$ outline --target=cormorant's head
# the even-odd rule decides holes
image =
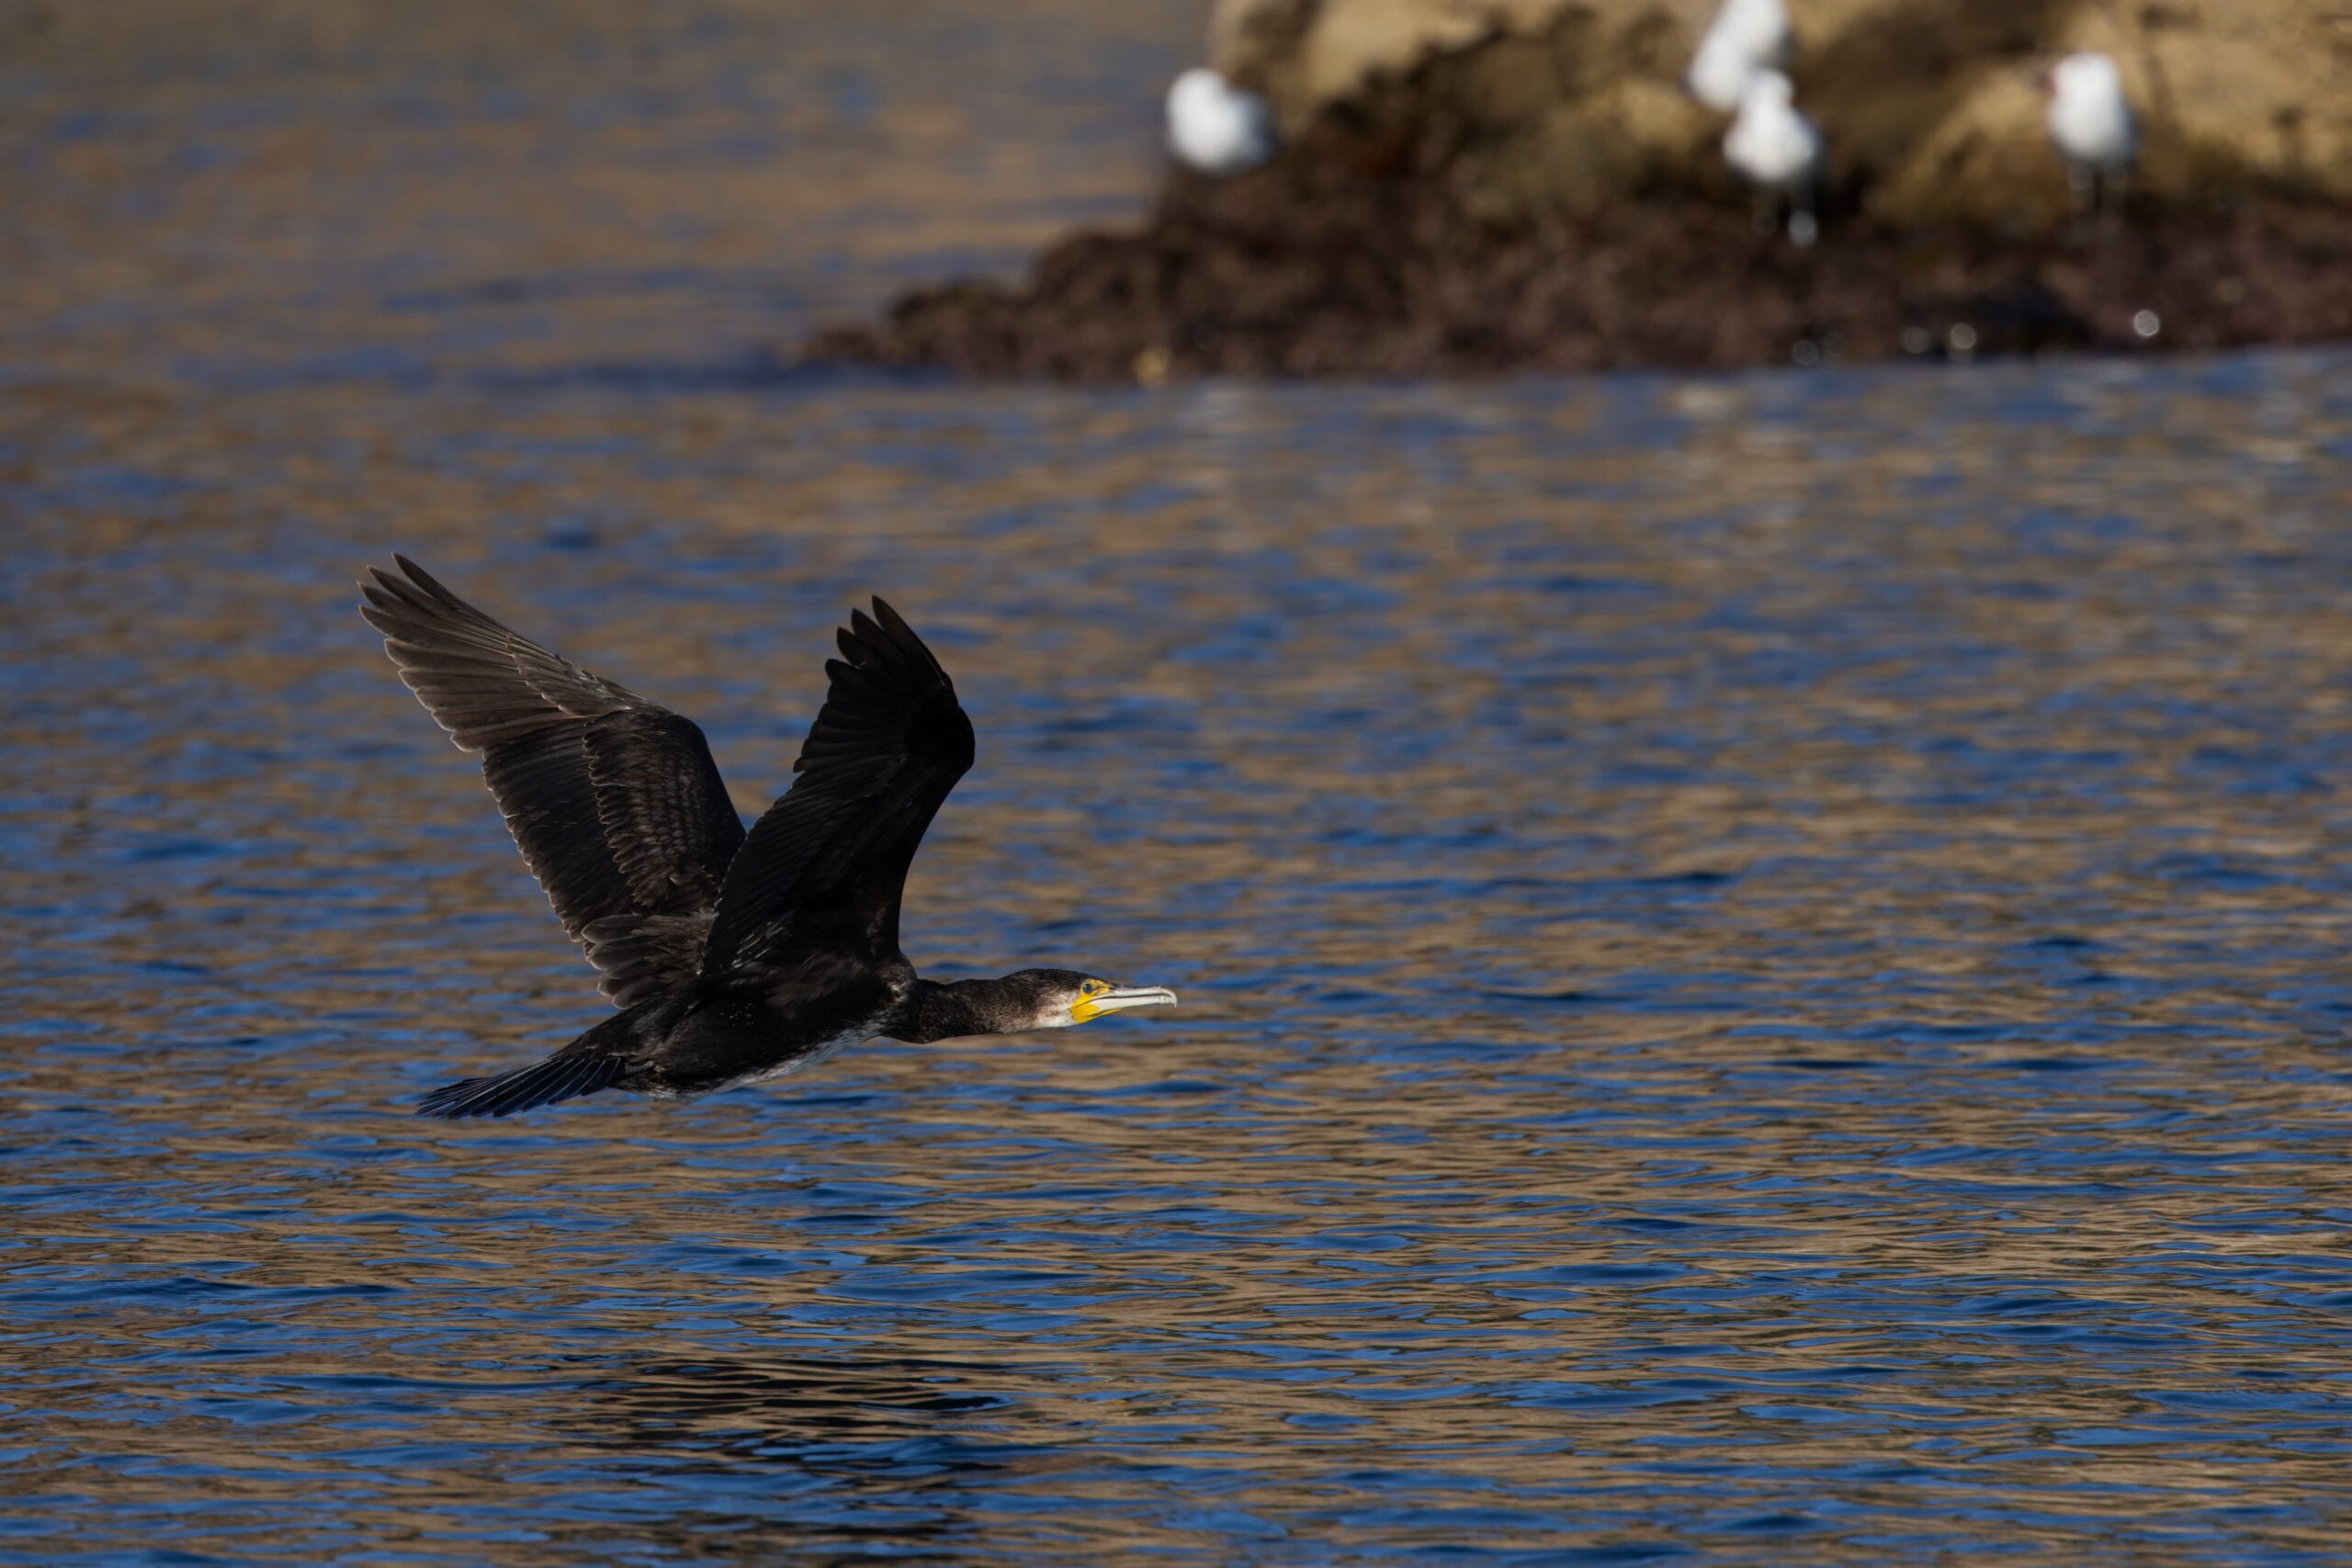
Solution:
[[[1070,1027],[1110,1013],[1136,1008],[1175,1004],[1178,998],[1173,991],[1158,987],[1129,987],[1069,970],[1029,969],[1005,976],[1001,984],[1010,994],[1033,1010],[1025,1027],[1033,1029]]]

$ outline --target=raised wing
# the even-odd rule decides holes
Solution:
[[[371,568],[361,614],[381,633],[402,678],[460,749],[481,755],[484,775],[526,861],[565,927],[605,973],[604,989],[622,1005],[694,973],[704,925],[744,833],[700,730],[693,722],[571,664],[459,599],[414,563],[396,556],[400,575]]]
[[[935,812],[974,759],[974,734],[948,678],[923,643],[889,606],[876,598],[872,617],[856,611],[838,638],[842,658],[827,662],[831,689],[796,764],[796,783],[756,823],[728,871],[703,963],[703,975],[784,967],[822,951],[882,960],[898,956],[899,903],[910,862]]]

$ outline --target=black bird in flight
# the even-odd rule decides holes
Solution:
[[[879,598],[838,635],[842,659],[827,662],[831,689],[798,756],[794,784],[745,833],[698,726],[536,645],[461,600],[413,562],[395,556],[401,575],[372,568],[362,608],[406,682],[460,749],[481,755],[485,778],[520,848],[569,934],[603,975],[601,988],[621,1010],[535,1066],[451,1084],[424,1097],[419,1113],[444,1118],[494,1117],[616,1088],[660,1099],[682,1099],[794,1073],[869,1037],[913,1043],[1075,1025],[1116,1010],[1176,1002],[1174,993],[1052,968],[945,984],[920,979],[898,944],[903,879],[932,818],[974,759],[974,734],[945,672],[909,626]]]

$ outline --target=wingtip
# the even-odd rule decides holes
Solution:
[[[908,655],[908,638],[890,627],[897,618],[878,599],[874,602],[887,618],[879,620],[863,609],[852,607],[847,626],[839,631],[838,641],[843,659],[860,670],[890,669],[905,666]]]
[[[464,603],[430,573],[413,559],[396,551],[392,558],[412,584],[429,597],[455,605],[462,606]]]
[[[398,575],[371,561],[367,568],[368,576],[355,584],[373,603],[379,593],[390,593],[397,599],[418,590],[438,586],[411,558],[394,551],[391,558],[399,570]]]
[[[945,671],[923,639],[888,601],[877,594],[870,596],[872,614],[853,608],[850,628],[843,633],[845,652],[853,633],[868,658],[856,660],[864,664],[876,656],[903,667],[910,673],[926,673],[946,682]]]
[[[884,636],[894,644],[920,657],[925,663],[937,664],[927,646],[907,621],[888,602],[876,595],[871,599],[876,621]]]
[[[381,569],[371,565],[368,569],[368,578],[356,583],[361,596],[358,610],[364,619],[389,640],[395,635],[395,627],[386,618],[397,614],[401,606],[409,603],[408,594],[413,592],[408,585]]]

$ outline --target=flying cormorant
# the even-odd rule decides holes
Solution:
[[[831,688],[796,762],[794,784],[745,833],[698,726],[537,646],[464,602],[410,560],[395,556],[401,576],[372,568],[361,613],[380,633],[402,679],[460,749],[481,754],[486,780],[520,848],[570,935],[603,974],[601,988],[621,1010],[537,1065],[436,1089],[420,1102],[422,1115],[492,1118],[614,1088],[662,1099],[682,1099],[796,1072],[869,1037],[912,1043],[1074,1025],[1124,1009],[1175,1003],[1174,993],[1052,968],[944,984],[919,978],[898,945],[902,883],[929,821],[974,758],[973,730],[943,669],[915,633],[878,597],[838,635],[842,660],[827,661]]]

